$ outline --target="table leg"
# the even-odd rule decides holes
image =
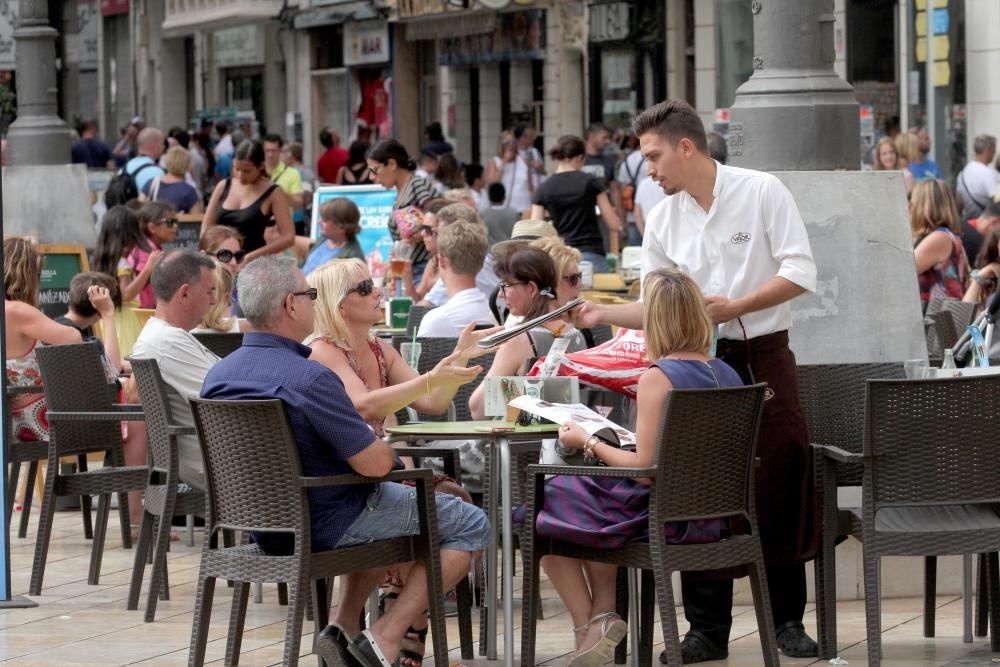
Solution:
[[[973,602],[972,598],[973,576],[973,556],[970,554],[964,554],[962,558],[963,566],[963,573],[962,577],[963,585],[963,643],[973,643]]]
[[[513,509],[512,476],[512,465],[510,444],[508,438],[498,438],[497,447],[499,451],[500,461],[499,471],[501,479],[502,497],[501,507],[502,517],[503,579],[504,641],[504,667],[514,667],[513,625],[513,538],[512,513]]]
[[[490,546],[487,550],[486,602],[487,606],[486,613],[486,654],[487,660],[497,660],[497,611],[499,600],[497,593],[497,544],[499,532],[498,527],[498,507],[500,503],[500,471],[498,447],[492,446],[487,449],[490,458],[488,500],[489,510],[488,518],[490,525]]]

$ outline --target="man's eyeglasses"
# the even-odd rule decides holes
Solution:
[[[247,251],[242,250],[232,251],[224,249],[213,253],[209,252],[208,255],[216,257],[221,263],[227,263],[235,259],[239,263],[243,261],[247,254]]]
[[[178,225],[178,218],[174,217],[168,217],[158,221],[157,225],[158,224],[165,224],[172,229]]]
[[[376,166],[369,166],[368,171],[372,177],[376,177],[380,171],[385,165],[381,164],[377,164]]]
[[[353,293],[356,293],[363,297],[369,296],[374,291],[374,281],[370,278],[362,281],[348,291],[345,297]]]
[[[525,285],[529,283],[524,282],[517,282],[511,283],[505,282],[501,282],[500,287],[501,291],[505,292],[514,286],[521,285]]]
[[[311,300],[315,301],[318,297],[318,291],[316,287],[311,287],[305,290],[301,291],[290,292],[294,296],[307,296]]]
[[[563,276],[563,280],[565,280],[571,287],[575,287],[581,282],[582,278],[582,273],[578,272],[576,273],[570,274]]]
[[[424,224],[419,227],[419,231],[424,234],[432,236],[436,236],[437,230],[429,225]]]

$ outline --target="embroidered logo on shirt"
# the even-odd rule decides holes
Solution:
[[[751,240],[751,234],[744,232],[736,232],[731,238],[731,243],[735,245],[744,244]]]

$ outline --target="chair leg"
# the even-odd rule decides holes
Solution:
[[[80,496],[81,511],[84,530],[85,539],[93,539],[92,508],[92,500],[90,494],[85,494]],[[77,471],[82,473],[88,471],[88,464],[86,454],[82,454],[77,456]]]
[[[22,512],[19,525],[18,534],[18,538],[26,538],[30,515],[31,506],[34,498],[36,480],[39,473],[39,465],[38,461],[29,462],[28,475],[26,479],[24,499],[22,505]]]
[[[654,571],[657,585],[657,600],[660,613],[660,621],[665,646],[663,651],[666,655],[668,667],[682,667],[682,658],[676,612],[674,605],[674,596],[671,576],[673,572],[659,567]]]
[[[58,462],[54,465],[49,465],[45,480],[45,485],[39,515],[39,522],[34,553],[33,566],[29,588],[29,595],[41,595],[42,585],[50,541],[55,508],[56,492],[56,483],[59,477]]]
[[[522,540],[521,549],[523,565],[522,580],[522,618],[521,641],[521,665],[534,665],[537,630],[537,611],[535,607],[538,603],[539,578],[540,558],[535,556],[533,546],[533,537]],[[480,647],[484,646],[485,642],[480,634]],[[485,609],[480,615],[485,617]],[[531,528],[525,528],[526,533]]]
[[[935,636],[936,606],[936,591],[937,559],[935,556],[929,556],[924,559],[925,580],[924,595],[924,618],[923,629],[924,637],[931,638]]]
[[[4,491],[4,497],[6,513],[5,518],[5,523],[8,533],[10,526],[14,507],[16,500],[16,494],[22,463],[18,461],[16,462],[9,462],[8,467],[7,486]],[[33,480],[29,477],[27,481],[25,495],[27,498],[27,491]],[[19,533],[19,537],[22,537]]]
[[[642,667],[651,667],[653,660],[654,616],[654,609],[656,593],[654,576],[652,570],[642,570],[641,575],[640,607],[639,624],[639,639],[638,646],[632,646],[633,652],[638,652],[638,664]]]
[[[161,590],[158,598],[162,601],[169,601],[170,598],[169,593],[169,574],[166,555],[162,560],[162,568],[163,576]]]
[[[238,665],[250,589],[250,582],[235,582],[232,601],[225,656],[225,665]]]
[[[173,504],[169,499],[164,505],[164,513],[159,517],[153,551],[153,564],[144,621],[148,623],[154,621],[157,604],[162,592],[167,589],[166,575],[167,563],[166,558],[167,546],[170,540],[171,524],[170,518],[173,512]]]
[[[144,511],[133,561],[133,568],[127,602],[127,610],[137,610],[146,563],[146,553],[150,548],[152,540],[153,524],[153,516],[148,512]]]
[[[123,548],[128,549],[132,548],[130,517],[128,494],[127,490],[118,492],[118,511],[121,530]],[[168,519],[167,523],[170,523]]]
[[[771,610],[768,586],[762,552],[758,552],[758,556],[755,562],[749,564],[750,579],[759,634],[761,641],[764,664],[770,667],[777,667],[779,662],[773,617]]]
[[[630,616],[629,612],[630,602],[630,592],[628,582],[627,568],[618,567],[616,571],[616,612],[625,622],[630,622]],[[617,666],[626,664],[628,647],[626,643],[622,642],[615,647],[614,656],[614,662]]]
[[[987,568],[988,554],[979,554],[977,559],[976,612],[975,632],[974,633],[976,637],[984,637],[988,634],[989,620],[990,599],[989,588],[989,582],[987,574]]]
[[[195,515],[190,514],[186,516],[185,543],[187,547],[194,547],[195,543],[194,533],[195,525]]]
[[[817,554],[814,564],[816,603],[818,655],[821,660],[830,660],[837,656],[836,566],[835,553],[835,537],[824,532],[821,547]]]
[[[298,663],[306,595],[309,585],[308,577],[301,573],[296,581],[289,584],[289,602],[287,610],[287,615],[283,666],[296,667]]]
[[[998,629],[1000,625],[1000,555],[996,552],[987,554],[988,564],[988,595],[990,611],[990,644],[991,652],[1000,652],[1000,633]]]
[[[191,643],[189,649],[189,667],[200,667],[204,666],[207,640],[210,624],[213,599],[216,580],[215,577],[206,577],[202,571],[199,575],[192,625]]]
[[[879,558],[866,553],[867,549],[863,549],[866,625],[868,648],[868,659],[870,667],[876,667],[880,664],[881,654],[880,590]]]
[[[472,635],[472,622],[471,618],[472,596],[468,577],[461,580],[455,587],[458,611],[458,621],[461,656],[463,660],[472,660],[474,656],[474,647]]]
[[[96,586],[99,582],[101,565],[103,557],[104,545],[106,537],[108,520],[110,508],[110,494],[101,494],[99,498],[97,513],[94,529],[94,534],[88,579],[88,584]]]
[[[286,582],[279,582],[277,585],[277,590],[278,604],[281,606],[287,606],[288,602],[288,586]]]

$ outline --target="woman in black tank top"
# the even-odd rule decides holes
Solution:
[[[369,146],[367,142],[359,141],[355,141],[350,145],[349,152],[349,158],[347,164],[340,168],[337,179],[339,185],[355,185],[368,184],[372,183],[366,159]]]
[[[214,190],[203,220],[201,236],[218,224],[238,230],[244,237],[244,248],[247,252],[244,264],[262,255],[280,253],[294,243],[294,228],[287,198],[277,185],[271,182],[264,169],[264,155],[262,145],[258,141],[246,140],[239,145],[234,153],[232,165],[233,177],[219,183]],[[264,238],[264,228],[276,223],[279,231],[279,237],[268,245]]]

